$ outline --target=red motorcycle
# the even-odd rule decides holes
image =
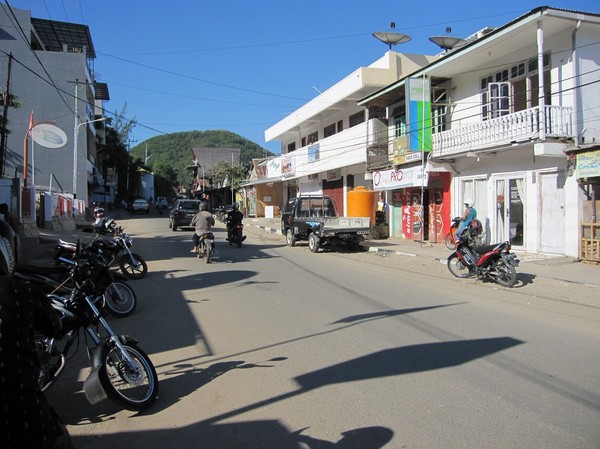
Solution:
[[[472,247],[469,243],[468,239],[461,238],[457,243],[456,251],[451,254],[447,260],[447,266],[450,272],[456,277],[463,278],[474,276],[479,280],[489,278],[493,280],[498,284],[505,287],[511,287],[516,283],[517,279],[516,267],[520,264],[515,254],[510,252],[511,246],[508,240],[502,243]]]

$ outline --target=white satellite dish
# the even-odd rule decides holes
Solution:
[[[63,130],[54,125],[45,123],[41,123],[34,126],[31,131],[31,136],[35,143],[36,143],[47,148],[62,148],[67,142],[67,137]]]

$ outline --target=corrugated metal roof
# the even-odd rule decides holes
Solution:
[[[54,51],[63,52],[63,45],[66,45],[69,51],[76,50],[83,50],[85,45],[86,51],[86,57],[95,59],[96,55],[90,32],[89,27],[85,25],[43,19],[31,18],[31,24],[47,51]]]

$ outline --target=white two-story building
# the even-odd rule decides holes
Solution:
[[[577,177],[576,152],[591,149],[600,138],[600,14],[539,7],[497,29],[486,29],[460,46],[443,54],[438,59],[359,101],[369,112],[368,121],[375,123],[384,119],[388,125],[388,143],[382,154],[383,159],[368,167],[374,179],[374,188],[386,193],[390,209],[390,228],[393,236],[407,238],[423,238],[441,242],[449,228],[451,216],[462,215],[464,200],[471,199],[486,230],[488,241],[510,240],[514,248],[532,252],[555,253],[578,257],[582,222],[590,219],[587,202],[596,195],[600,171],[587,171],[588,178]],[[430,115],[425,114],[419,123],[411,122],[412,84],[423,86],[425,104]],[[419,149],[410,140],[412,133],[424,133],[425,148]],[[420,179],[422,185],[403,185],[398,181],[407,175]]]
[[[281,155],[266,162],[262,178],[253,180],[248,184],[256,187],[259,204],[264,198],[286,200],[299,194],[328,194],[334,197],[341,214],[346,212],[346,196],[349,189],[358,186],[370,187],[370,180],[365,180],[367,153],[366,136],[380,132],[387,133],[385,126],[368,132],[365,109],[356,104],[359,99],[401,78],[432,61],[434,56],[407,55],[390,51],[368,67],[361,67],[265,131],[265,141],[281,141]],[[282,195],[268,193],[262,196],[259,192],[268,185],[270,191],[281,191]]]

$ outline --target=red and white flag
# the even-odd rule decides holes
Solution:
[[[33,111],[32,109],[30,116],[28,132],[28,134],[31,134],[32,129],[34,126],[34,118]]]

